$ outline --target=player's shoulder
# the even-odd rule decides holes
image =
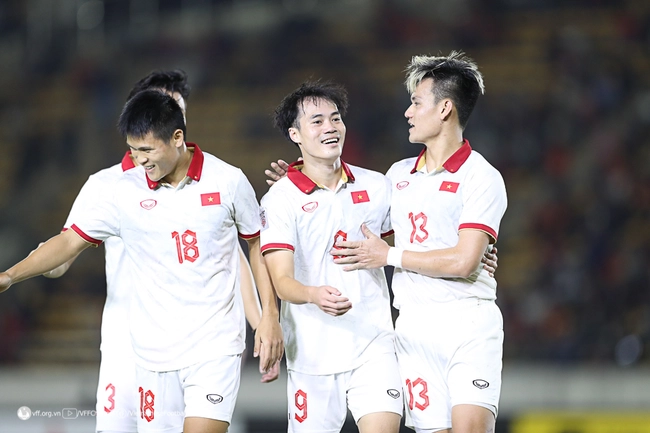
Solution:
[[[123,174],[125,172],[121,164],[116,164],[112,166],[101,170],[100,170],[93,174],[88,177],[95,181],[109,181],[118,180]]]
[[[364,178],[372,180],[381,181],[379,180],[385,179],[385,175],[377,171],[357,166],[349,164],[346,164],[355,178]]]
[[[268,191],[263,195],[263,199],[266,198],[266,200],[275,199],[278,197],[282,197],[287,198],[294,195],[294,192],[299,192],[298,188],[295,185],[286,175],[270,186]]]
[[[217,167],[224,170],[241,171],[241,169],[232,164],[227,162],[220,158],[210,153],[203,151],[204,162],[204,166],[209,167]]]
[[[496,177],[501,178],[501,174],[483,155],[473,149],[467,161],[468,172],[476,175],[480,175],[490,177]]]
[[[389,176],[400,173],[410,173],[415,166],[418,157],[408,157],[393,163],[385,175]]]

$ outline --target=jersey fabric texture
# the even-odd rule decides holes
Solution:
[[[459,231],[466,229],[475,229],[483,231],[489,235],[491,244],[496,242],[501,219],[507,206],[506,190],[501,174],[479,154],[471,149],[469,142],[465,140],[464,144],[437,170],[427,174],[423,151],[417,158],[409,158],[395,163],[386,174],[392,185],[391,221],[395,234],[395,247],[413,251],[426,251],[453,247],[458,244]],[[399,309],[401,305],[408,304],[420,305],[435,302],[447,302],[462,298],[473,297],[496,300],[496,281],[480,265],[468,279],[456,278],[434,278],[399,268],[395,270],[393,277],[394,306]]]
[[[262,252],[266,254],[279,249],[292,251],[294,255],[294,278],[305,286],[333,286],[352,302],[352,309],[343,315],[336,317],[326,314],[314,304],[295,304],[282,301],[281,322],[285,340],[285,350],[288,369],[307,374],[319,375],[340,373],[356,368],[375,355],[394,352],[394,336],[387,283],[383,269],[343,272],[343,265],[334,264],[330,251],[338,239],[351,241],[365,239],[360,227],[364,222],[373,233],[390,234],[390,186],[386,177],[379,173],[342,163],[342,178],[335,191],[317,185],[299,170],[302,166],[296,162],[289,168],[288,175],[274,184],[262,200],[262,229],[261,238]]]
[[[175,188],[166,183],[150,181],[141,166],[128,171],[114,184],[110,194],[95,207],[84,214],[70,227],[87,241],[97,244],[113,236],[121,237],[125,252],[136,268],[129,286],[134,291],[128,318],[137,365],[153,371],[171,371],[220,356],[240,354],[243,350],[245,332],[242,299],[235,294],[239,289],[239,262],[237,233],[244,238],[258,237],[260,227],[259,208],[254,191],[242,171],[207,153],[202,152],[198,146],[187,143],[193,154],[186,178]]]

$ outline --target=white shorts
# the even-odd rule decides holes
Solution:
[[[365,415],[380,412],[391,412],[403,415],[403,400],[401,394],[401,384],[396,357],[392,352],[380,356],[351,371],[330,375],[311,375],[289,370],[287,387],[289,415],[288,432],[308,432],[312,433],[339,432],[343,426],[347,416],[348,407],[356,422]]]
[[[497,415],[501,384],[503,341],[503,319],[498,306],[492,301],[471,298],[432,306],[403,307],[396,322],[396,350],[403,383],[406,413],[406,425],[421,431],[434,431],[451,427],[451,410],[454,405],[467,404],[485,407]]]
[[[136,378],[139,397],[138,432],[171,432],[182,433],[184,417],[196,417],[213,419],[230,423],[239,389],[241,369],[241,355],[221,356],[214,360],[201,362],[179,370],[166,372],[153,372],[136,365]]]
[[[96,432],[118,432],[133,433],[137,432],[138,399],[135,375],[135,363],[132,356],[123,356],[107,355],[103,353],[100,365],[96,409]]]

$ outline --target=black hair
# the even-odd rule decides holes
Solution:
[[[343,86],[331,82],[311,81],[306,81],[298,88],[283,98],[281,102],[274,111],[274,126],[291,142],[295,144],[291,139],[288,129],[292,127],[299,128],[298,120],[300,113],[300,108],[305,101],[311,101],[315,102],[320,99],[328,100],[334,104],[337,108],[342,117],[345,116],[348,106],[348,99],[347,92]]]
[[[152,132],[154,137],[166,142],[170,140],[177,129],[182,130],[185,137],[186,133],[185,120],[181,108],[171,96],[158,90],[145,90],[138,93],[127,101],[119,118],[117,126],[119,133],[125,137],[142,138]]]
[[[189,98],[191,88],[188,83],[187,79],[188,79],[186,72],[180,69],[173,70],[168,70],[164,71],[160,70],[155,70],[145,77],[140,80],[134,85],[127,98],[128,101],[130,99],[136,94],[144,90],[151,89],[161,89],[166,92],[172,93],[177,92],[186,100]]]
[[[435,103],[445,98],[451,99],[456,107],[460,126],[464,129],[480,95],[484,93],[484,84],[482,76],[473,60],[460,51],[453,51],[447,56],[414,56],[406,69],[407,74],[405,82],[408,91],[411,95],[420,83],[430,77],[433,81],[432,91]]]

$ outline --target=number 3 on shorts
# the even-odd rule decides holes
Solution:
[[[414,410],[414,408],[421,410],[426,409],[429,405],[429,396],[427,395],[428,387],[427,382],[420,378],[418,378],[413,381],[406,379],[406,386],[408,391],[409,399],[408,405],[410,410]],[[413,393],[414,389],[420,386],[421,388],[418,395],[418,401],[415,400]]]

